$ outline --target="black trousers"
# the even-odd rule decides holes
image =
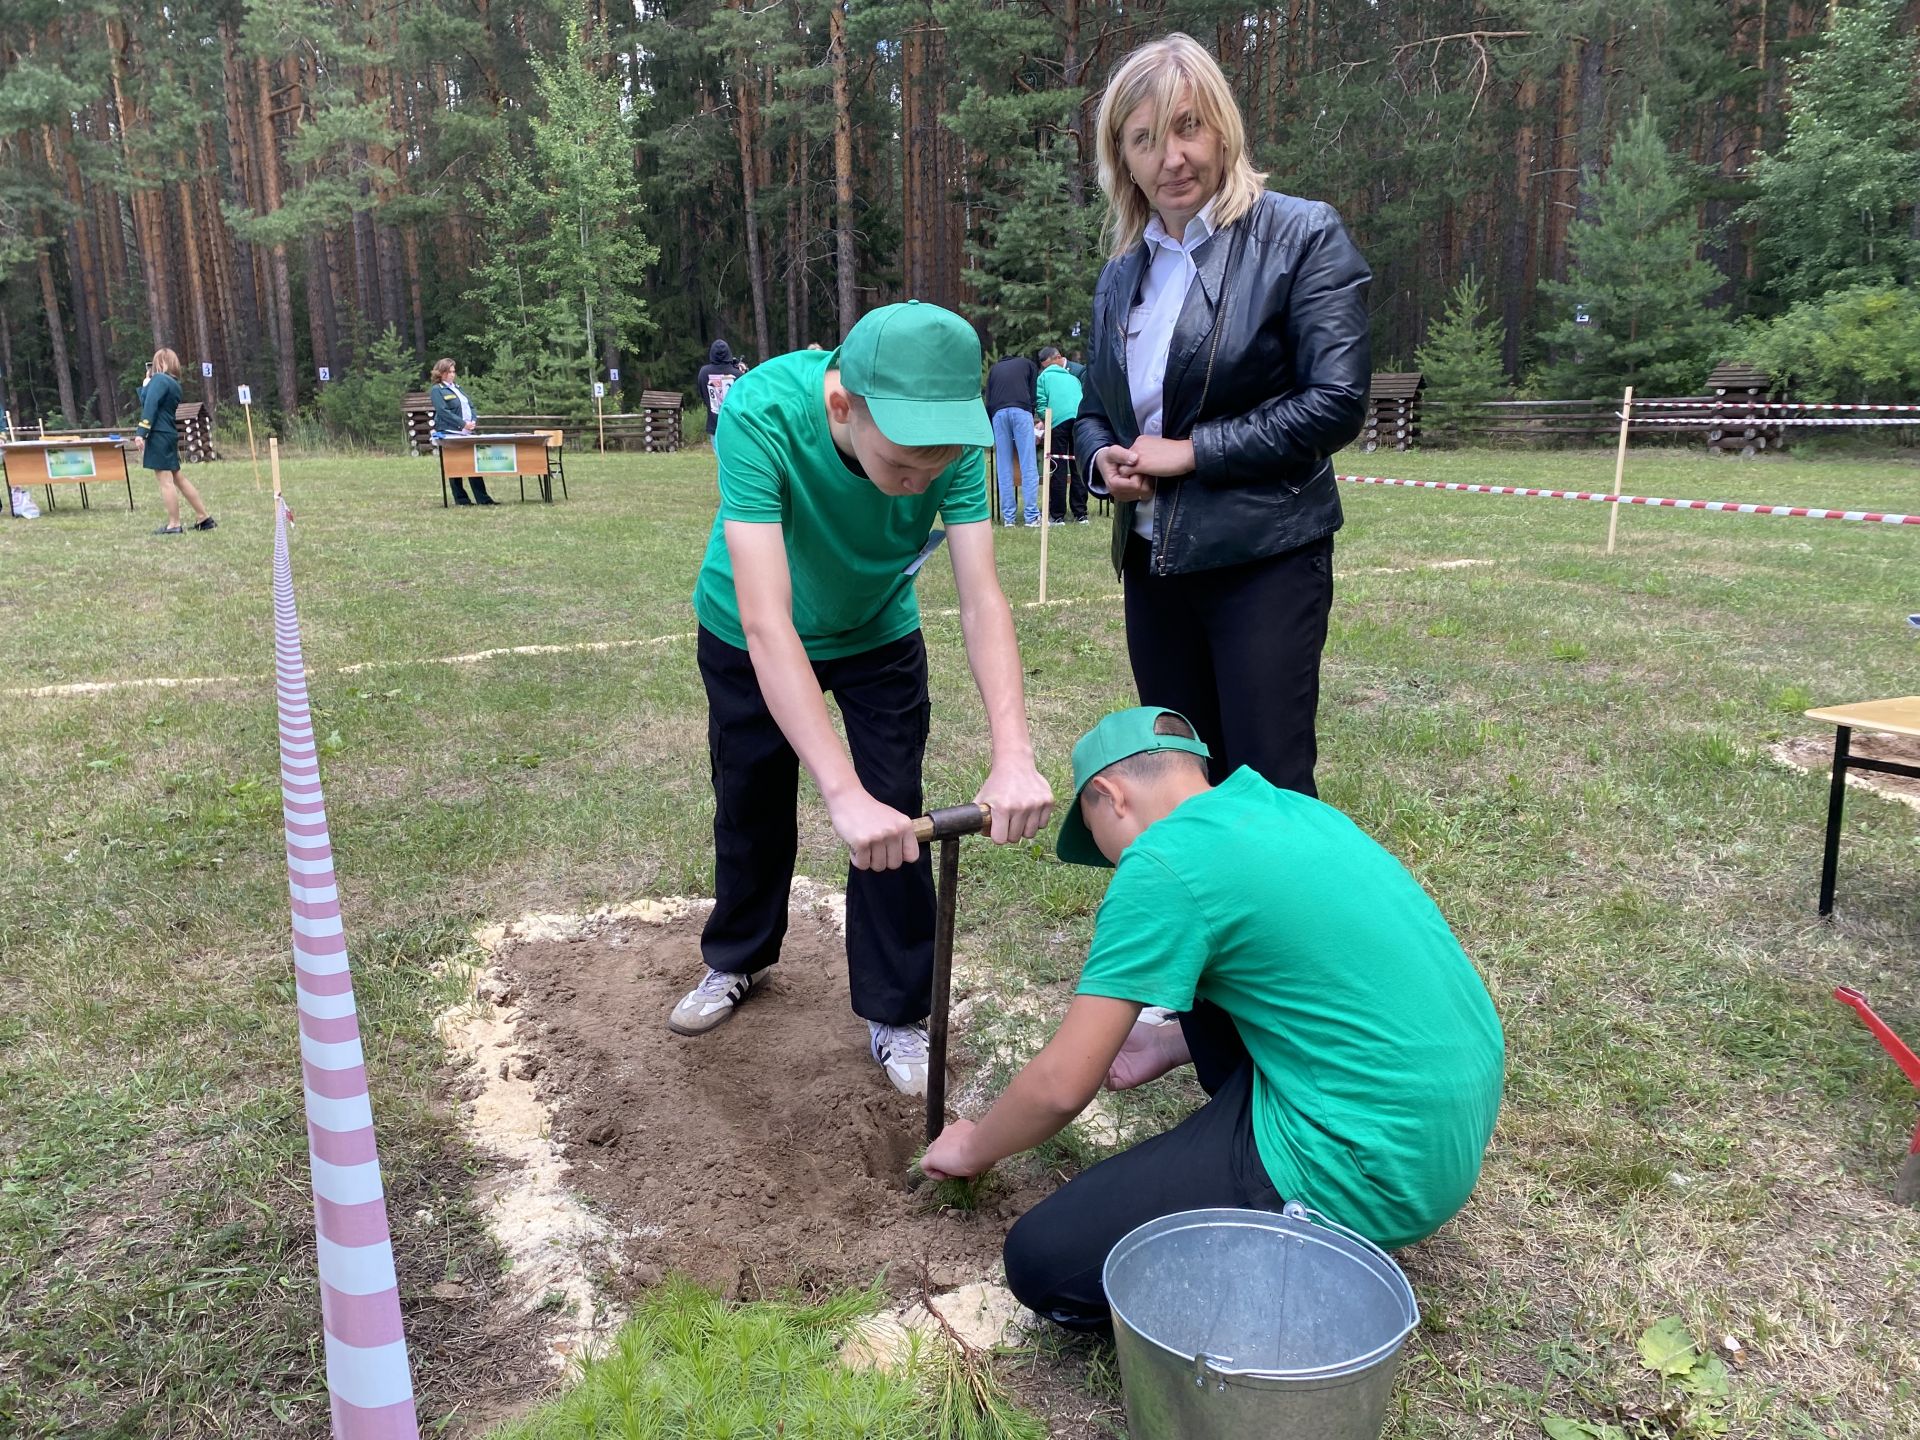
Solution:
[[[1113,1246],[1138,1225],[1182,1210],[1221,1207],[1279,1210],[1284,1202],[1268,1176],[1254,1141],[1251,1112],[1253,1066],[1229,1016],[1204,1002],[1181,1019],[1198,1077],[1211,1099],[1179,1125],[1094,1166],[1029,1211],[1010,1229],[1003,1252],[1009,1287],[1022,1302],[1042,1316],[1073,1330],[1103,1330],[1112,1324],[1102,1282],[1102,1269]]]
[[[1124,608],[1130,660],[1141,704],[1171,708],[1188,717],[1212,752],[1211,777],[1216,784],[1245,764],[1277,786],[1315,796],[1316,720],[1320,665],[1332,596],[1332,536],[1263,560],[1188,574],[1157,576],[1149,574],[1150,545],[1136,534],[1129,536],[1123,562]]]
[[[1072,514],[1075,521],[1087,519],[1088,489],[1078,470],[1077,462],[1073,454],[1057,454],[1051,458],[1051,471],[1049,487],[1049,516],[1053,519],[1064,519],[1070,501]]]
[[[700,628],[696,655],[709,700],[709,748],[715,799],[716,903],[701,936],[703,959],[716,971],[755,972],[776,962],[787,927],[789,892],[797,851],[798,759],[766,706],[748,654]],[[931,718],[923,635],[917,632],[871,651],[812,664],[820,686],[838,700],[855,770],[873,798],[910,816],[922,811],[921,766]],[[896,1026],[922,1022],[931,1010],[934,898],[930,854],[924,849],[917,864],[886,873],[848,869],[846,917],[848,967],[853,1010],[866,1019]]]

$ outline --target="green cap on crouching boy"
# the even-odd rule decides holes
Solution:
[[[1157,726],[1162,717],[1174,717],[1191,731],[1193,725],[1176,711],[1160,707],[1136,707],[1107,715],[1077,742],[1072,752],[1073,800],[1062,818],[1055,851],[1063,862],[1111,868],[1111,862],[1101,853],[1082,817],[1080,802],[1088,782],[1108,767],[1139,754],[1160,751],[1181,751],[1206,760],[1211,758],[1207,746],[1195,736],[1159,732]]]
[[[982,347],[977,333],[962,317],[940,306],[911,300],[877,308],[861,318],[847,335],[838,352],[839,378],[847,391],[864,399],[880,432],[899,446],[992,446],[994,433],[981,396]]]

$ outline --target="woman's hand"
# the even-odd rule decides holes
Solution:
[[[1154,483],[1152,479],[1137,473],[1133,468],[1137,458],[1137,451],[1123,448],[1116,444],[1104,447],[1096,454],[1096,467],[1110,497],[1116,501],[1137,501],[1152,500],[1154,493]]]
[[[1141,436],[1134,443],[1131,461],[1122,467],[1122,474],[1134,477],[1177,477],[1192,473],[1195,467],[1194,449],[1191,440],[1173,440],[1157,436]]]

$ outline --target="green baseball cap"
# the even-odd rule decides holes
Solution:
[[[911,300],[874,309],[859,320],[841,344],[836,361],[844,387],[865,400],[879,429],[887,439],[902,446],[991,446],[994,434],[981,395],[982,347],[977,333],[962,317],[940,306]]]
[[[1114,764],[1140,754],[1158,751],[1180,751],[1210,760],[1210,750],[1196,737],[1156,733],[1156,723],[1164,716],[1176,717],[1192,728],[1191,722],[1174,710],[1158,707],[1137,707],[1113,713],[1102,719],[1075,744],[1072,754],[1074,798],[1061,822],[1056,845],[1057,856],[1064,862],[1111,868],[1111,862],[1101,853],[1083,819],[1080,802],[1086,786],[1097,774]]]

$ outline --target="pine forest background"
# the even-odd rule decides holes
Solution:
[[[1175,28],[1197,35],[1222,58],[1272,186],[1336,204],[1370,260],[1376,368],[1427,367],[1463,393],[1605,394],[1624,378],[1684,394],[1735,349],[1794,372],[1814,398],[1914,398],[1920,391],[1917,1],[1596,0],[1291,0],[1252,7],[1209,0],[738,0],[722,4],[646,0],[233,0],[8,0],[0,9],[0,390],[15,415],[107,424],[131,415],[144,360],[163,343],[184,358],[187,399],[202,399],[201,361],[213,364],[216,402],[246,381],[281,423],[392,444],[398,400],[440,353],[457,357],[483,409],[565,413],[614,367],[629,405],[643,388],[687,389],[715,336],[751,360],[837,337],[866,307],[915,294],[974,318],[992,355],[1052,342],[1070,350],[1104,252],[1092,124],[1102,82],[1131,46]]]

